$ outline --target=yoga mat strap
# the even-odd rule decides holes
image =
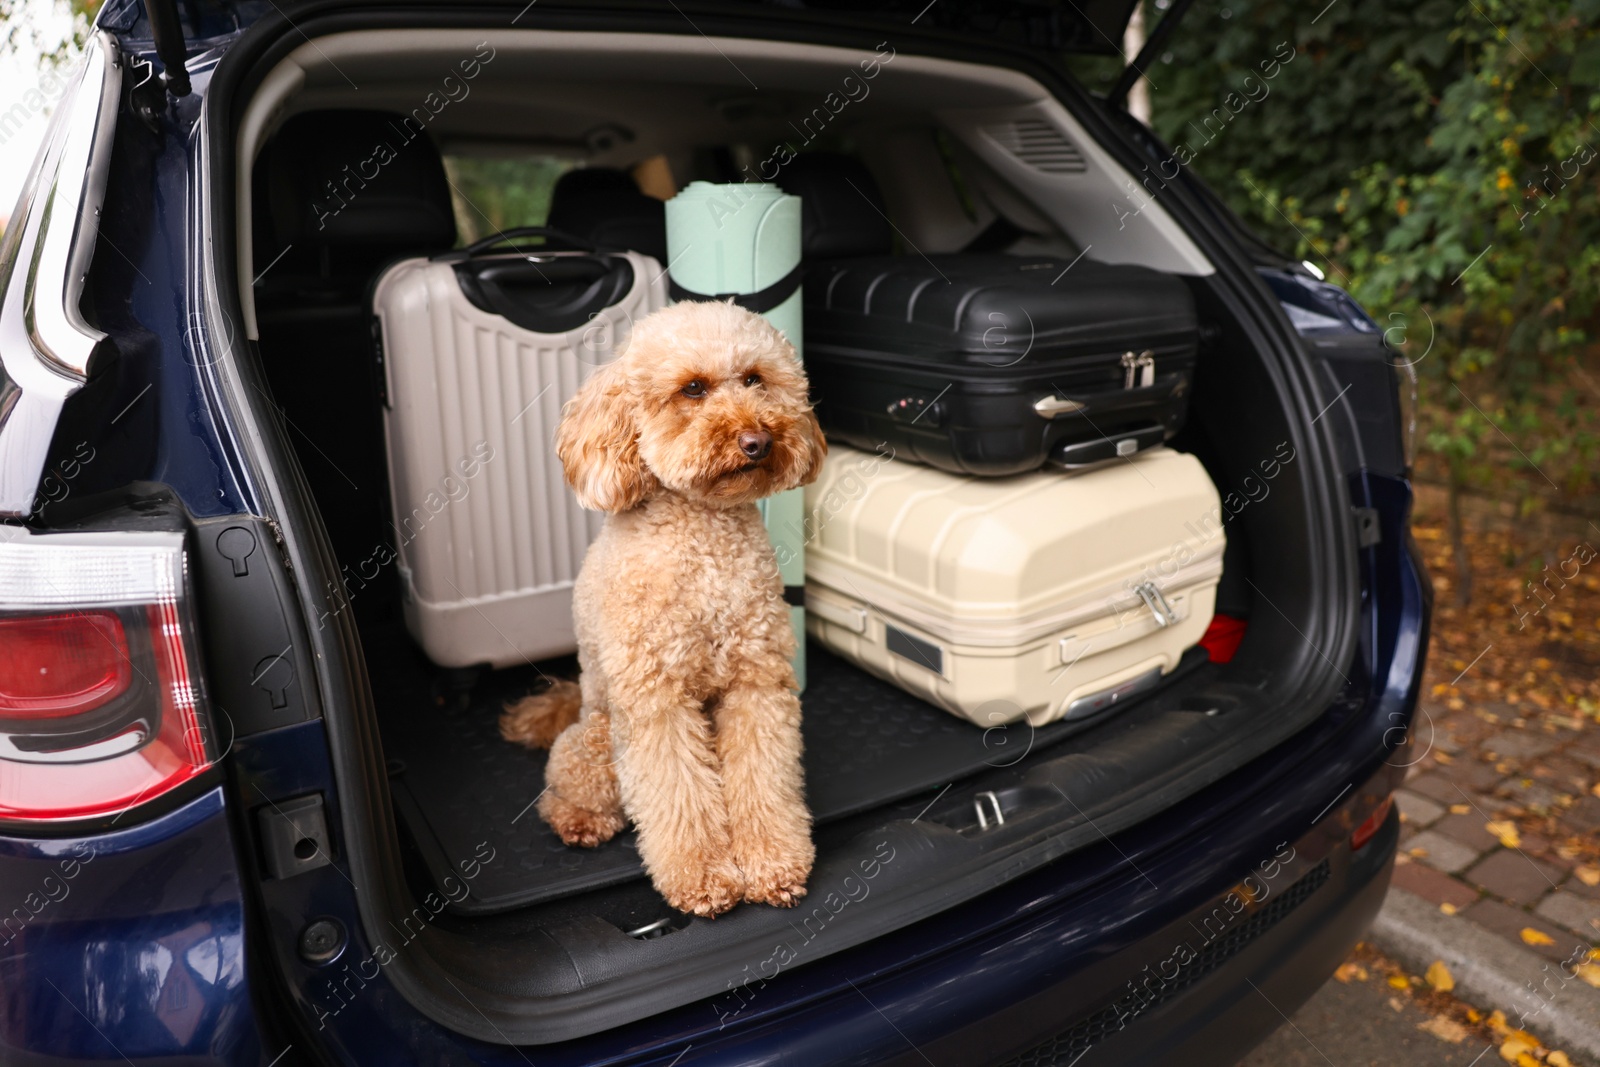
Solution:
[[[684,287],[669,276],[669,296],[674,302],[691,301],[720,301],[731,300],[739,306],[757,314],[763,314],[776,308],[797,291],[802,283],[804,271],[802,265],[797,264],[795,268],[773,284],[750,294],[728,293],[711,295],[695,292]]]

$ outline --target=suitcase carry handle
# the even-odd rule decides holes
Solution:
[[[1187,389],[1188,376],[1180,372],[1156,378],[1154,384],[1127,389],[1114,389],[1068,396],[1053,392],[1034,402],[1033,408],[1040,417],[1050,421],[1059,417],[1087,413],[1093,417],[1116,415],[1124,412],[1145,410]]]
[[[540,237],[561,242],[578,251],[594,252],[599,250],[594,243],[556,228],[541,226],[520,226],[500,231],[467,246],[455,254],[468,259],[488,252],[504,244],[510,244],[525,238]]]
[[[499,316],[524,329],[546,335],[565,333],[594,321],[605,309],[621,302],[635,284],[635,272],[627,257],[588,254],[544,257],[513,256],[460,261],[452,265],[459,286],[467,301],[482,311]]]
[[[1131,427],[1115,429],[1098,438],[1076,442],[1061,442],[1049,454],[1048,463],[1063,470],[1074,471],[1103,464],[1120,458],[1125,459],[1133,455],[1162,444],[1166,436],[1165,427],[1157,422]]]

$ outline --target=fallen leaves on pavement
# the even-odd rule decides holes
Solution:
[[[1462,1043],[1468,1035],[1466,1027],[1445,1015],[1437,1015],[1418,1025],[1419,1029],[1449,1043],[1456,1044]]]
[[[1412,529],[1438,589],[1416,741],[1429,747],[1421,769],[1435,765],[1454,781],[1468,782],[1473,793],[1495,796],[1493,806],[1479,800],[1496,840],[1539,857],[1553,852],[1568,864],[1581,864],[1600,885],[1600,833],[1593,832],[1594,797],[1600,797],[1600,769],[1558,753],[1576,741],[1594,752],[1600,717],[1600,560],[1573,574],[1559,569],[1580,542],[1600,546],[1600,537],[1581,515],[1518,516],[1507,506],[1480,496],[1465,499],[1463,548],[1472,572],[1472,600],[1465,609],[1455,603],[1456,569],[1442,492],[1421,486]],[[1556,742],[1556,755],[1534,754],[1550,746],[1507,743],[1521,732]],[[1462,796],[1445,804],[1452,814],[1463,813]],[[1496,832],[1505,823],[1514,833]]]
[[[1359,964],[1353,961],[1347,961],[1336,970],[1334,977],[1342,983],[1348,984],[1353,978],[1363,982],[1368,981],[1369,975],[1367,970]]]
[[[1429,1017],[1417,1027],[1445,1044],[1469,1043],[1487,1054],[1489,1047],[1499,1050],[1502,1061],[1525,1067],[1574,1067],[1564,1052],[1547,1049],[1533,1034],[1512,1025],[1503,1009],[1485,1013],[1454,996],[1454,978],[1442,961],[1435,961],[1423,976],[1409,975],[1401,965],[1362,942],[1334,975],[1339,981],[1381,979],[1395,992],[1388,999],[1389,1007],[1402,1012],[1408,1002]],[[1581,964],[1596,971],[1594,982],[1600,983],[1600,961]],[[1477,1062],[1477,1067],[1487,1067],[1493,1057],[1486,1056]]]

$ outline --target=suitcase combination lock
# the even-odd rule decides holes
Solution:
[[[918,397],[910,397],[892,401],[887,408],[888,414],[893,421],[907,425],[919,423],[930,428],[938,428],[943,420],[944,411],[936,396],[933,401]]]

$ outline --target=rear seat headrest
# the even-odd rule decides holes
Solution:
[[[627,249],[649,255],[664,263],[667,259],[664,203],[641,192],[633,178],[624,171],[606,167],[583,167],[566,172],[558,180],[552,192],[548,226],[589,240],[598,246]]]
[[[398,114],[363,110],[327,110],[296,115],[284,123],[264,153],[265,189],[272,229],[279,245],[360,251],[360,260],[400,251],[423,253],[451,248],[457,236],[449,184],[439,151],[418,121]]]
[[[777,175],[777,184],[786,192],[802,199],[802,256],[808,260],[886,254],[891,251],[891,229],[877,185],[867,168],[856,158],[842,154],[818,152],[798,155]]]

